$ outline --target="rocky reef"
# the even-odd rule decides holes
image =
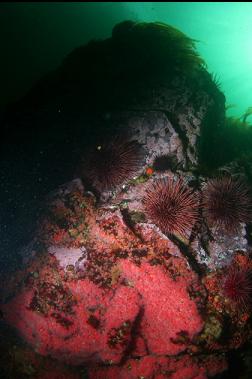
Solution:
[[[78,157],[71,179],[51,192],[43,202],[43,210],[36,223],[36,229],[29,242],[18,252],[20,267],[7,277],[2,275],[1,310],[4,322],[16,330],[27,344],[16,348],[17,355],[6,369],[6,375],[45,378],[88,378],[157,379],[200,379],[214,377],[228,370],[230,353],[237,351],[251,340],[251,326],[252,262],[250,254],[250,223],[252,219],[252,201],[249,177],[238,162],[207,172],[202,153],[210,129],[221,128],[225,123],[225,99],[195,49],[195,42],[176,29],[160,23],[135,23],[128,21],[115,26],[111,39],[93,42],[72,52],[57,70],[37,84],[21,103],[15,105],[13,113],[17,119],[32,109],[33,117],[48,121],[58,110],[66,119],[78,120],[73,130],[65,129],[79,137]],[[57,133],[60,120],[54,120]],[[8,351],[13,352],[13,344]]]

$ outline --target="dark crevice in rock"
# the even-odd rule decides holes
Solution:
[[[179,238],[174,235],[171,235],[167,236],[179,249],[180,250],[187,260],[189,265],[190,265],[191,269],[201,277],[203,276],[206,270],[206,269],[203,265],[199,264],[196,258],[196,255],[192,248],[184,243]]]
[[[185,161],[186,165],[185,170],[189,169],[188,168],[188,161],[187,148],[189,144],[189,142],[185,132],[182,130],[180,126],[176,116],[173,113],[166,111],[163,110],[163,112],[167,118],[171,123],[176,132],[179,136],[180,140],[182,144],[184,157],[185,157]]]
[[[131,330],[131,339],[129,344],[127,348],[124,353],[123,360],[122,358],[121,364],[125,363],[134,351],[136,347],[136,341],[139,336],[139,332],[141,323],[144,315],[144,308],[145,307],[141,306],[140,310],[133,323]],[[146,342],[143,336],[141,336],[143,339],[145,343],[145,347],[147,351],[147,355],[151,354],[150,353],[148,349],[147,340]]]
[[[122,216],[123,220],[125,224],[134,235],[136,237],[143,243],[144,241],[141,235],[141,234],[136,231],[134,222],[133,222],[130,214],[128,209],[126,208],[122,208],[120,209]]]

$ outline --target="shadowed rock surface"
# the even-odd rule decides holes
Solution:
[[[250,307],[239,308],[221,289],[220,283],[224,283],[226,266],[234,265],[238,271],[252,266],[249,251],[248,225],[240,224],[234,235],[228,237],[209,225],[202,209],[202,193],[208,180],[202,158],[207,141],[206,137],[223,126],[225,121],[225,99],[207,71],[204,63],[195,50],[195,42],[167,24],[125,22],[114,27],[111,38],[103,41],[93,41],[69,54],[58,69],[39,81],[23,100],[9,107],[3,119],[4,145],[1,169],[6,200],[2,215],[2,269],[13,273],[2,275],[2,316],[40,356],[56,359],[63,364],[88,367],[90,378],[134,378],[138,377],[207,378],[223,372],[228,366],[228,351],[242,347],[251,338]],[[173,215],[178,223],[187,225],[187,234],[165,233],[147,217],[143,200],[149,185],[166,178],[181,179],[199,198],[199,215],[190,226],[184,222],[183,211]],[[158,209],[159,215],[168,218],[167,209]],[[34,370],[40,376],[40,362],[34,364]],[[78,369],[71,374],[80,377]],[[240,168],[242,179],[247,177]],[[19,370],[15,365],[8,370]]]

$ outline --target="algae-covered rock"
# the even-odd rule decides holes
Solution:
[[[111,37],[105,40],[91,42],[74,50],[55,71],[40,80],[21,102],[12,106],[6,117],[15,132],[17,128],[27,134],[36,127],[36,137],[33,142],[32,154],[53,139],[48,156],[43,157],[41,165],[56,167],[60,176],[51,173],[50,194],[43,203],[43,211],[36,219],[36,230],[31,243],[19,250],[20,270],[11,276],[4,289],[2,311],[4,320],[19,331],[24,340],[42,356],[50,356],[65,364],[90,367],[90,377],[95,378],[178,377],[189,378],[210,377],[222,372],[227,367],[226,354],[229,350],[240,347],[251,338],[250,310],[239,312],[221,289],[225,269],[237,256],[250,267],[249,240],[246,229],[251,217],[237,218],[237,228],[230,234],[216,229],[206,211],[207,183],[212,180],[203,153],[208,137],[225,124],[225,99],[195,48],[196,42],[171,26],[158,23],[136,23],[127,21],[115,26]],[[246,193],[244,210],[249,209],[252,203]],[[228,208],[233,219],[232,210],[238,191]],[[234,173],[229,170],[229,182],[233,183]],[[64,161],[69,170],[66,177],[64,171]],[[65,185],[58,186],[60,178]]]

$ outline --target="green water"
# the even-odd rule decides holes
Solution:
[[[101,39],[109,37],[115,24],[129,18],[135,21],[159,21],[167,23],[178,28],[189,36],[200,41],[197,45],[198,50],[207,63],[208,70],[216,75],[227,98],[228,114],[238,117],[242,115],[248,107],[252,105],[252,77],[251,73],[252,61],[251,39],[252,35],[252,3],[209,3],[197,2],[185,3],[173,2],[169,3],[135,2],[104,3],[4,3],[0,4],[0,30],[3,37],[1,52],[0,73],[1,88],[0,93],[0,106],[23,95],[39,77],[48,71],[57,67],[68,52],[91,39]]]
[[[181,3],[174,2],[172,3],[125,3],[125,7],[139,18],[147,21],[158,20],[173,25],[189,36],[199,41],[197,45],[198,50],[207,63],[208,70],[216,75],[226,96],[226,104],[231,106],[228,111],[228,115],[239,116],[252,104],[252,77],[251,73],[252,63],[252,51],[251,47],[252,29],[252,3],[226,3],[222,2],[216,3],[205,3],[201,2]]]

